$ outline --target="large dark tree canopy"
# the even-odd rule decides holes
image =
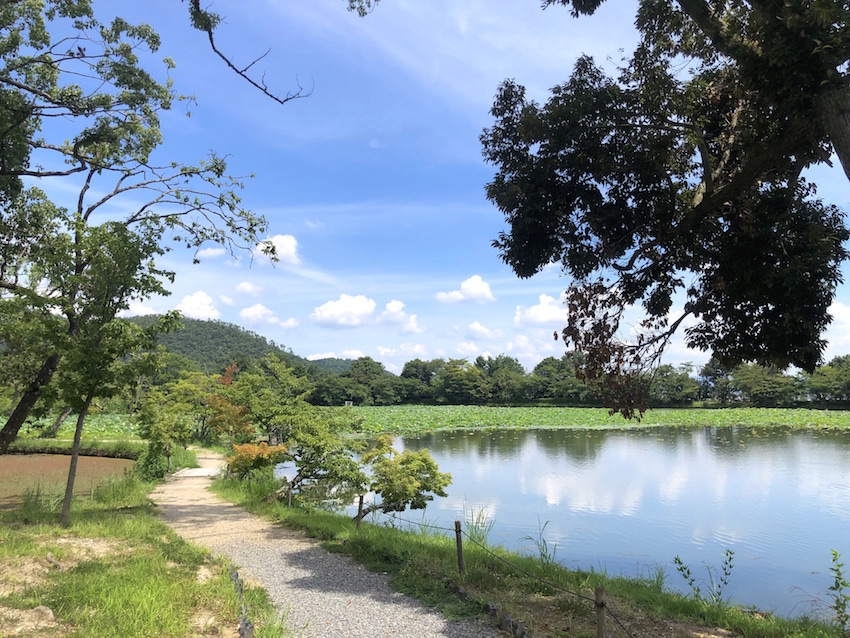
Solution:
[[[486,194],[506,216],[509,227],[493,244],[518,275],[525,278],[556,261],[574,281],[568,293],[569,319],[562,337],[586,355],[581,373],[585,379],[601,384],[612,406],[629,415],[642,408],[641,381],[684,318],[693,317],[685,333],[688,346],[710,351],[727,366],[746,361],[813,370],[826,346],[821,336],[830,319],[827,311],[839,281],[848,233],[841,211],[817,199],[814,186],[803,178],[805,168],[828,161],[834,150],[850,176],[850,77],[850,4],[839,2],[722,2],[642,0],[636,15],[641,44],[613,78],[586,57],[579,58],[570,77],[542,106],[526,98],[524,88],[511,80],[501,85],[492,112],[496,122],[481,135],[485,158],[499,169]],[[625,308],[640,303],[647,317],[634,339],[618,338]],[[574,14],[592,13],[601,1],[550,0],[544,4],[571,5]]]

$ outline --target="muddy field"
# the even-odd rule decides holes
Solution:
[[[26,490],[38,488],[51,492],[64,493],[70,462],[70,456],[62,455],[1,455],[0,460],[0,508],[14,507],[22,504],[22,497]],[[129,460],[93,457],[79,457],[75,485],[75,494],[84,494],[90,492],[93,485],[101,480],[110,476],[122,476],[125,468],[131,468],[134,462]]]

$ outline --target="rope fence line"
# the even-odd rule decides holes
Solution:
[[[596,609],[603,608],[605,614],[609,615],[629,638],[635,638],[621,620],[617,617],[604,600],[604,591],[601,586],[597,588],[596,597],[590,597],[568,589],[545,579],[530,573],[494,552],[485,545],[481,543],[460,526],[460,521],[455,521],[455,527],[451,528],[409,520],[388,512],[388,517],[408,524],[460,535],[462,535],[470,542],[491,556],[517,572],[540,583],[583,600],[593,603]],[[463,574],[463,556],[461,547],[459,542],[458,549],[459,571]],[[599,630],[598,636],[605,638],[604,625]]]
[[[238,601],[241,605],[241,612],[238,618],[238,629],[240,638],[254,638],[255,633],[253,624],[248,617],[247,605],[244,599],[244,582],[233,565],[229,565],[230,575]]]

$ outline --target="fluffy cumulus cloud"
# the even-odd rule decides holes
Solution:
[[[226,306],[232,306],[234,305],[234,301],[232,297],[225,295],[221,295],[220,294],[219,299],[222,304]]]
[[[142,316],[158,314],[154,308],[147,306],[140,302],[131,302],[126,310],[119,312],[117,316],[123,317]]]
[[[425,330],[418,325],[417,314],[410,315],[404,311],[405,305],[402,301],[393,300],[386,304],[385,309],[377,319],[378,323],[393,324],[402,325],[401,329],[403,333],[419,333]]]
[[[222,256],[227,252],[225,248],[221,247],[210,247],[199,250],[195,256],[199,259],[211,259]]]
[[[507,344],[507,351],[512,356],[516,358],[528,369],[532,368],[543,359],[548,356],[560,356],[564,354],[564,346],[562,341],[554,341],[551,337],[544,339],[532,339],[525,335],[520,334],[515,337],[515,339]]]
[[[477,356],[480,352],[478,346],[473,342],[466,341],[458,344],[456,351],[465,357],[473,356]]]
[[[347,359],[358,359],[366,356],[362,351],[358,350],[345,350],[341,352],[341,357]]]
[[[190,295],[185,296],[175,308],[187,317],[198,319],[218,319],[220,315],[219,311],[214,307],[212,298],[206,293],[202,291],[198,291]]]
[[[428,349],[422,344],[405,343],[396,348],[378,346],[378,352],[381,357],[402,357],[406,360],[417,358],[424,359],[428,359]]]
[[[279,323],[279,319],[275,316],[274,312],[261,304],[258,303],[250,307],[245,308],[239,312],[239,317],[249,323],[262,323],[275,324]]]
[[[326,352],[324,353],[318,353],[309,355],[305,358],[310,361],[313,361],[322,359],[337,358],[336,352]]]
[[[236,287],[236,291],[240,293],[256,297],[262,292],[262,288],[259,286],[250,282],[240,282]]]
[[[521,306],[517,306],[515,314],[514,322],[516,326],[530,325],[565,324],[567,320],[567,310],[564,304],[564,296],[559,300],[542,293],[539,297],[539,303],[526,309]]]
[[[296,265],[300,265],[301,260],[297,253],[298,247],[298,243],[295,237],[291,235],[283,235],[277,234],[265,240],[255,248],[254,254],[257,258],[263,255],[262,248],[264,243],[274,246],[278,258],[281,264]]]
[[[502,336],[502,332],[496,329],[492,330],[487,328],[479,322],[476,321],[468,327],[474,338],[497,339]]]
[[[310,318],[319,325],[334,327],[353,327],[361,325],[371,316],[376,307],[375,301],[363,295],[353,296],[342,294],[338,300],[329,301],[315,309]]]
[[[439,292],[436,296],[437,300],[446,303],[453,303],[463,301],[470,301],[483,302],[495,300],[488,283],[484,281],[480,275],[475,275],[462,282],[460,289],[449,292]]]

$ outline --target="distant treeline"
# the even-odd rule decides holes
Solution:
[[[575,356],[569,353],[559,358],[547,357],[528,373],[517,359],[505,355],[478,358],[471,362],[465,359],[410,360],[398,375],[387,372],[382,364],[368,357],[352,360],[331,359],[309,361],[262,337],[235,325],[221,322],[184,319],[184,329],[164,336],[159,344],[169,351],[153,384],[175,381],[183,372],[202,372],[209,375],[221,374],[227,366],[235,363],[237,370],[249,370],[265,355],[274,354],[310,382],[308,400],[315,405],[341,405],[348,401],[358,405],[391,405],[408,403],[486,405],[561,405],[594,406],[601,404],[599,397],[575,376]],[[790,374],[781,370],[746,364],[728,370],[713,360],[699,368],[689,365],[659,367],[650,383],[650,401],[653,406],[683,406],[701,402],[720,405],[787,406],[803,404],[830,407],[850,407],[850,356],[841,356],[818,368],[814,374]],[[141,317],[132,320],[141,324],[152,319]]]

